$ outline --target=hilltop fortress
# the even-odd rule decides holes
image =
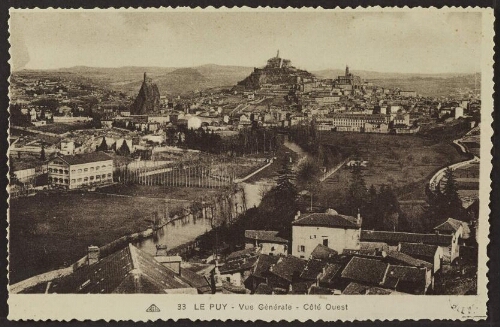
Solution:
[[[255,90],[263,88],[270,88],[285,85],[295,85],[314,80],[314,76],[307,71],[298,69],[292,66],[290,60],[281,58],[278,50],[276,56],[267,60],[267,65],[263,68],[254,68],[254,71],[246,78],[238,83],[238,86],[247,90]]]

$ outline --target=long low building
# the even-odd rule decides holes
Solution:
[[[91,186],[110,183],[113,177],[113,158],[104,152],[95,152],[89,153],[63,156],[59,156],[48,163],[48,185],[54,188],[73,189],[87,186]]]

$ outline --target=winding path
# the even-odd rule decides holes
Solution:
[[[439,190],[439,186],[445,174],[445,171],[449,168],[453,170],[472,164],[476,164],[480,162],[480,158],[474,155],[472,159],[471,159],[460,162],[446,166],[441,169],[433,175],[429,182],[429,187],[432,192],[436,192]],[[471,154],[468,148],[461,143],[461,141],[472,133],[476,131],[476,127],[462,137],[453,141],[454,144],[457,145],[464,154]]]

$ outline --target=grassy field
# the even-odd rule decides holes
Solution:
[[[460,154],[451,143],[445,142],[441,143],[415,136],[345,133],[326,132],[321,134],[322,144],[333,148],[340,153],[349,155],[351,159],[360,159],[368,161],[367,167],[362,171],[367,187],[373,185],[378,188],[382,185],[389,185],[395,190],[399,200],[425,200],[425,186],[432,174],[441,168],[448,164],[461,161],[467,159]],[[325,181],[322,186],[323,193],[317,200],[323,205],[333,205],[344,198],[351,176],[349,169],[342,169]]]
[[[99,192],[104,193],[140,197],[163,198],[188,201],[195,201],[205,196],[208,197],[215,194],[221,190],[215,189],[202,188],[188,187],[151,186],[139,185],[131,185],[116,184],[98,189]]]
[[[57,134],[63,134],[67,132],[82,129],[87,129],[89,125],[90,124],[82,122],[79,122],[75,123],[55,123],[49,124],[42,126],[34,127],[31,129]]]
[[[147,218],[160,207],[164,207],[164,201],[160,199],[155,199],[109,196],[101,194],[70,192],[72,193],[54,193],[38,194],[32,197],[14,199],[10,201],[10,235],[9,240],[10,282],[15,283],[25,278],[67,265],[74,262],[86,254],[86,250],[89,245],[101,246],[122,236],[141,231],[150,227]]]

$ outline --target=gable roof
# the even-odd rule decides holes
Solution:
[[[415,243],[434,244],[435,245],[446,246],[451,245],[452,241],[452,235],[432,234],[423,234],[413,233],[399,232],[377,231],[373,231],[361,230],[361,242],[375,242],[398,243],[402,242]]]
[[[226,261],[232,260],[245,257],[249,257],[258,255],[258,253],[260,250],[260,248],[256,247],[252,247],[254,248],[250,248],[237,251],[233,252],[226,257]]]
[[[319,260],[318,260],[313,259],[309,260],[304,268],[301,273],[300,278],[310,280],[316,280],[321,273],[323,272],[323,268],[325,268],[327,264],[327,262]]]
[[[324,272],[320,277],[320,282],[327,283],[331,283],[333,279],[337,277],[338,275],[342,270],[343,266],[342,264],[335,263],[333,264],[327,264],[325,268]]]
[[[446,221],[439,225],[434,228],[434,230],[442,231],[447,232],[455,232],[462,226],[462,222],[458,220],[452,218],[448,218]]]
[[[150,255],[129,244],[130,245],[122,249],[92,265],[82,267],[71,274],[67,276],[54,280],[49,287],[49,293],[168,293],[168,289],[190,289],[191,287],[186,281],[179,277],[172,271],[161,264]]]
[[[260,283],[257,287],[254,293],[255,294],[262,294],[271,295],[273,292],[273,290],[268,284],[264,283]]]
[[[417,256],[427,258],[433,261],[438,247],[435,245],[424,244],[418,243],[409,243],[401,242],[399,246],[399,251],[408,255],[413,256]]]
[[[98,152],[84,153],[80,154],[60,156],[58,158],[70,165],[76,165],[94,162],[108,161],[113,159],[112,158],[111,156],[103,152]]]
[[[327,213],[309,213],[311,214],[306,214],[291,223],[296,226],[314,226],[336,228],[349,228],[356,229],[360,227],[355,217],[337,214]]]
[[[381,284],[384,279],[385,274],[388,267],[388,264],[378,260],[357,257],[353,257],[346,266],[342,272],[341,277],[353,280],[377,285]]]
[[[384,282],[382,286],[389,288],[397,289],[401,282],[403,282],[415,284],[416,288],[413,290],[411,290],[411,293],[419,294],[423,294],[425,292],[426,280],[426,270],[420,268],[394,265],[390,265],[387,271],[386,276]]]
[[[311,258],[314,259],[323,260],[327,260],[337,256],[338,252],[322,244],[318,244],[314,249],[311,254]]]
[[[245,230],[245,238],[255,240],[267,242],[272,243],[288,243],[288,239],[283,238],[276,235],[280,232],[276,231],[254,230]]]
[[[386,289],[378,287],[375,287],[369,286],[354,282],[350,282],[347,286],[342,293],[344,295],[358,295],[362,294],[363,295],[368,294],[383,295],[387,295],[391,294],[398,293],[391,290]]]
[[[258,278],[266,278],[265,274],[269,271],[270,267],[278,262],[279,258],[278,256],[272,256],[263,254],[259,255],[259,256],[257,261],[252,275]]]
[[[220,273],[224,274],[228,273],[232,273],[241,271],[250,270],[254,267],[257,261],[258,257],[259,256],[252,256],[248,257],[242,257],[235,259],[230,260],[225,262],[219,269]]]
[[[281,257],[275,265],[271,266],[270,271],[271,273],[288,281],[288,282],[292,282],[292,280],[295,274],[300,274],[306,265],[307,262],[305,260],[289,255],[287,256]]]
[[[433,265],[431,263],[421,260],[415,258],[409,255],[402,252],[396,251],[387,251],[387,257],[410,266],[417,267],[423,267],[427,268],[432,269]]]

